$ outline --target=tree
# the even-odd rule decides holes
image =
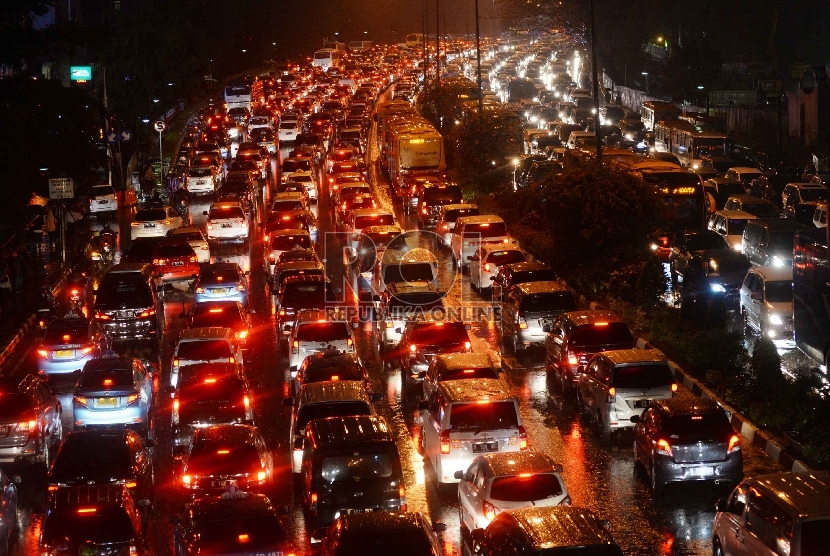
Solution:
[[[448,159],[452,162],[462,185],[476,185],[482,192],[483,178],[495,170],[503,170],[509,159],[520,154],[522,149],[522,131],[521,124],[512,113],[502,109],[488,109],[482,115],[476,111],[460,121],[452,129],[447,137]]]

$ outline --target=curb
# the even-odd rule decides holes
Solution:
[[[34,324],[36,315],[32,314],[23,324],[7,346],[5,346],[0,354],[0,365],[4,365],[10,358],[13,354],[16,348],[26,335]],[[52,288],[53,295],[57,295],[62,288],[69,273],[69,269],[67,268],[62,271],[60,278]]]
[[[797,472],[811,472],[812,468],[792,455],[790,447],[780,444],[717,396],[714,392],[692,376],[673,361],[668,360],[669,365],[678,381],[695,396],[714,400],[724,409],[729,417],[732,427],[753,446],[763,451],[774,461],[785,467],[788,471]],[[654,346],[644,338],[638,338],[636,345],[637,349],[650,350],[665,356],[663,352]]]

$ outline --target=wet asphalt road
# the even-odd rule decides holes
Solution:
[[[696,555],[711,554],[710,536],[716,500],[726,493],[722,488],[692,484],[671,489],[657,500],[652,497],[644,479],[634,472],[630,435],[617,438],[612,444],[603,444],[592,424],[581,420],[574,404],[566,402],[546,374],[540,349],[519,357],[504,357],[503,363],[512,392],[519,399],[521,415],[533,449],[547,452],[564,466],[563,476],[574,505],[585,506],[611,522],[611,531],[626,555],[671,554]],[[276,343],[273,305],[264,280],[261,234],[252,226],[252,244],[212,246],[212,258],[235,261],[252,272],[249,279],[255,329],[248,344],[256,347],[246,357],[249,379],[261,381],[264,387],[256,391],[253,402],[258,422],[274,454],[277,480],[271,495],[273,503],[291,507],[285,523],[297,554],[310,552],[299,497],[295,493],[289,465],[288,420],[291,412],[281,404],[288,391],[288,374],[285,342]],[[420,511],[449,526],[446,532],[439,534],[447,554],[468,553],[460,539],[456,493],[439,489],[416,449],[419,430],[416,399],[401,392],[400,370],[382,360],[374,344],[370,322],[359,329],[357,346],[364,359],[375,363],[371,372],[373,389],[385,396],[376,406],[396,435],[405,475],[409,509]],[[177,487],[177,473],[170,455],[170,400],[161,394],[155,414],[158,445],[153,449],[158,504],[148,526],[149,554],[172,554],[172,528],[167,517],[182,511],[185,501]],[[12,553],[35,555],[45,503],[43,469],[15,469],[23,478],[20,488],[19,532]],[[179,290],[164,299],[165,329],[161,344],[162,385],[167,383],[172,352],[168,342],[175,339],[182,326],[179,316],[192,302],[191,294]],[[468,279],[455,274],[448,250],[435,250],[440,263],[440,281],[449,291],[445,304],[452,306],[488,307],[469,287]],[[474,351],[500,351],[499,326],[493,322],[473,322],[471,333]],[[370,162],[370,178],[383,205],[394,208],[403,229],[418,229],[413,217],[403,215],[399,204],[394,204],[375,164]],[[747,445],[743,446],[746,475],[752,475],[781,470],[762,453]],[[327,271],[336,284],[350,282],[336,249],[327,250]],[[71,430],[71,383],[54,383],[61,395],[65,430]],[[326,189],[322,190],[318,207],[322,231],[332,229]],[[200,200],[192,207],[193,223],[205,227],[202,211],[207,209],[210,199]],[[21,373],[34,371],[32,359],[24,356],[16,372]],[[121,231],[128,231],[129,212],[120,216]],[[346,286],[346,301],[354,304],[353,290]],[[31,341],[21,344],[21,356],[32,347]],[[264,187],[262,200],[266,205],[270,187]],[[422,238],[423,246],[434,250],[428,238]],[[271,182],[279,171],[274,160]],[[370,142],[370,160],[377,155]]]

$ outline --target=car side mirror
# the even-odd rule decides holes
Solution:
[[[305,438],[301,436],[298,437],[293,440],[293,448],[296,450],[304,450]]]
[[[283,406],[292,407],[294,406],[293,398],[287,397],[283,399]]]
[[[375,392],[371,394],[371,398],[372,402],[378,402],[383,400],[383,393],[377,392]]]
[[[327,536],[327,528],[319,528],[314,531],[310,538],[310,544],[314,545],[319,544],[325,540]]]
[[[402,329],[399,327],[397,328],[395,328],[395,333],[400,334],[402,333]]]
[[[717,501],[715,508],[717,512],[728,512],[729,508],[728,503],[726,498],[723,498]]]
[[[466,258],[468,261],[472,261],[473,260],[473,256],[468,255]]]
[[[439,522],[435,522],[434,524],[433,522],[432,528],[434,532],[443,532],[447,530],[447,525],[444,523]]]
[[[420,378],[426,378],[427,372],[428,371],[419,371],[418,376]]]
[[[202,213],[204,216],[208,216],[208,211],[203,211],[203,213]]]
[[[428,411],[429,407],[429,402],[425,400],[423,400],[419,402],[418,407],[419,411]]]
[[[630,421],[634,424],[636,424],[640,422],[640,416],[638,415],[633,415],[630,417]]]
[[[465,324],[465,329],[467,330],[471,330],[471,324]]]
[[[372,297],[372,301],[376,302],[380,302],[381,300],[380,296],[378,294],[374,294]]]
[[[489,278],[490,281],[494,281],[495,283],[496,277],[492,275]]]
[[[476,543],[480,543],[484,541],[484,529],[480,528],[477,528],[472,530],[470,534],[472,540]]]
[[[465,478],[465,472],[460,470],[458,470],[454,472],[454,478],[458,480],[464,480]]]

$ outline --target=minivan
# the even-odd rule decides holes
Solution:
[[[478,207],[474,204],[459,203],[457,204],[449,204],[441,206],[436,221],[436,233],[441,236],[446,244],[449,245],[451,241],[451,236],[458,218],[469,216],[476,216],[480,214]]]
[[[177,385],[180,368],[189,365],[201,363],[243,363],[243,353],[242,346],[232,329],[219,327],[200,327],[191,329],[183,330],[175,346],[171,367],[170,384],[174,389]]]
[[[331,283],[327,277],[315,274],[304,274],[284,278],[277,295],[276,304],[278,308],[277,317],[277,338],[289,334],[293,325],[297,311],[304,309],[334,309],[339,301],[335,295],[341,291],[332,287]]]
[[[529,449],[528,439],[519,414],[517,400],[510,395],[508,384],[500,379],[462,380],[441,381],[430,398],[419,403],[421,427],[420,445],[423,455],[432,463],[439,485],[446,483],[458,483],[455,471],[466,471],[475,457],[482,454],[498,452],[519,452]]]
[[[378,295],[384,292],[389,284],[396,283],[433,283],[437,288],[437,272],[438,262],[436,256],[428,250],[421,248],[417,248],[404,251],[392,248],[386,248],[381,257],[376,257],[375,267],[372,276],[372,285],[373,293]]]
[[[507,293],[501,309],[502,339],[505,347],[515,353],[531,345],[544,343],[546,334],[550,330],[554,320],[561,313],[577,310],[577,303],[572,293],[563,283],[554,281],[538,281],[513,285]]]
[[[709,229],[714,231],[723,236],[732,248],[739,252],[742,252],[742,239],[743,233],[748,221],[756,219],[755,215],[739,210],[718,210],[709,220]]]
[[[718,502],[712,534],[713,554],[729,556],[806,556],[826,554],[828,545],[827,526],[830,521],[830,473],[810,471],[774,473],[746,479],[738,485],[729,497]]]
[[[102,279],[95,293],[95,321],[105,334],[113,340],[157,340],[157,332],[160,328],[156,308],[158,300],[154,282],[154,273],[152,265],[137,263],[125,263],[113,266]]]
[[[306,357],[312,354],[328,350],[335,350],[342,353],[355,352],[355,344],[350,323],[338,314],[316,309],[298,311],[297,316],[289,337],[289,369],[293,376],[297,369]],[[355,327],[359,324],[354,322]]]
[[[495,215],[463,216],[456,221],[451,240],[451,249],[454,256],[459,270],[468,266],[469,261],[467,257],[472,256],[481,245],[485,244],[508,243],[512,241],[508,235],[505,222],[501,217]]]
[[[377,512],[407,512],[406,490],[398,451],[393,434],[382,417],[364,415],[326,418],[313,420],[306,425],[302,449],[303,504],[310,518],[309,530],[326,527],[342,514]]]
[[[793,253],[794,237],[797,232],[806,229],[804,225],[794,220],[788,219],[758,219],[747,223],[742,236],[742,245],[743,253],[753,265],[764,266],[793,267]]]

